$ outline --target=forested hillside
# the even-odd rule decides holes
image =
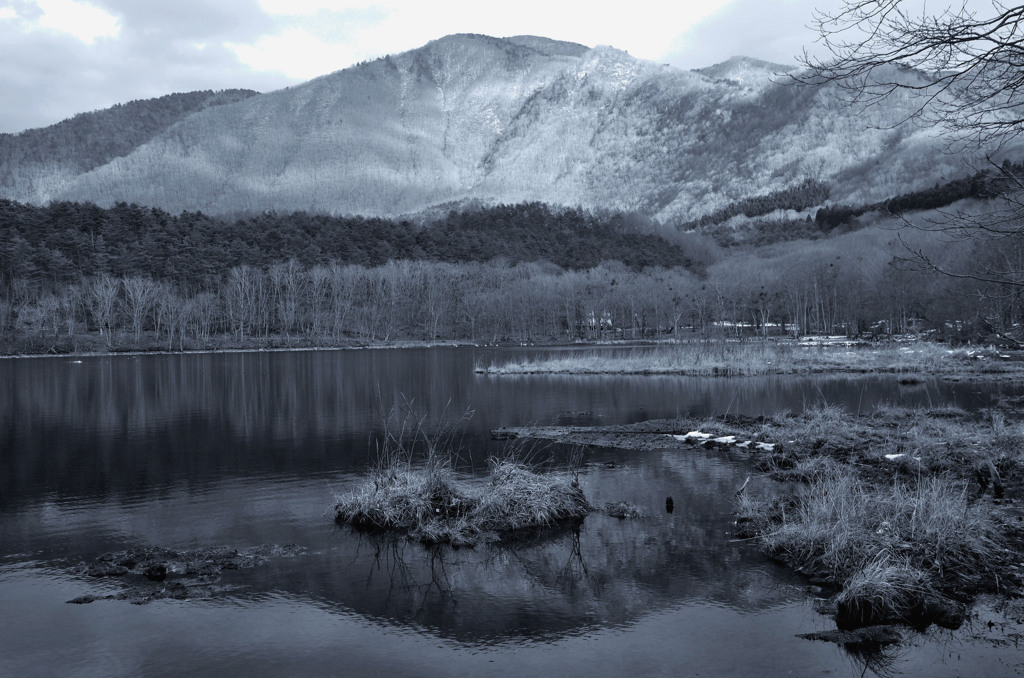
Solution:
[[[612,48],[595,48],[532,37],[498,38],[456,34],[417,49],[354,66],[287,89],[242,99],[231,106],[180,106],[179,117],[169,114],[149,124],[127,121],[117,123],[132,132],[117,149],[92,149],[96,135],[89,118],[15,136],[17,152],[6,150],[0,196],[41,205],[51,199],[94,202],[106,207],[122,202],[154,206],[172,213],[187,211],[222,214],[304,211],[317,214],[401,217],[449,203],[512,204],[526,202],[639,213],[673,226],[709,217],[716,220],[738,204],[742,213],[761,211],[780,198],[803,219],[826,199],[843,204],[870,204],[902,192],[918,190],[965,174],[958,160],[940,152],[941,142],[926,130],[897,125],[911,109],[899,96],[865,110],[842,104],[830,87],[793,83],[780,74],[786,67],[740,58],[693,73],[640,60]],[[145,117],[142,105],[132,104],[94,119]],[[921,78],[910,71],[899,77]]]
[[[235,266],[266,267],[293,259],[307,267],[333,262],[377,267],[391,260],[425,260],[441,262],[480,262],[501,259],[509,263],[539,261],[567,269],[583,269],[614,261],[636,270],[652,267],[680,267],[703,272],[707,267],[708,245],[700,236],[678,236],[673,243],[641,230],[644,221],[614,213],[599,215],[572,209],[555,209],[536,203],[454,212],[422,225],[379,218],[270,213],[237,219],[215,218],[194,211],[173,215],[158,209],[120,203],[106,210],[90,203],[55,202],[44,208],[0,199],[0,284],[17,280],[47,284],[71,282],[96,275],[141,276],[188,285],[203,284]]]
[[[1015,187],[1010,177],[1024,174],[1024,164],[1006,158],[1000,168],[988,167],[949,181],[937,182],[933,187],[908,192],[869,204],[847,204],[826,202],[832,188],[828,184],[808,179],[797,186],[763,196],[737,201],[699,219],[679,225],[679,229],[709,235],[721,246],[762,246],[782,241],[825,237],[838,231],[858,229],[890,216],[898,216],[907,213],[944,208],[963,200],[985,200],[997,198]]]
[[[973,320],[1000,310],[979,302],[966,284],[893,267],[892,232],[870,229],[818,242],[796,241],[781,249],[746,253],[715,262],[702,277],[681,267],[632,270],[613,261],[577,271],[545,263],[510,264],[504,260],[476,263],[397,260],[378,265],[348,264],[338,261],[308,266],[293,258],[262,267],[239,264],[201,281],[103,273],[62,282],[39,283],[21,277],[10,280],[0,301],[0,349],[3,353],[295,346],[335,346],[414,339],[485,342],[562,341],[584,339],[698,339],[711,336],[835,334],[866,335],[929,329],[964,339],[973,336]],[[989,261],[997,252],[950,253],[924,242],[947,259]]]
[[[204,91],[168,95],[154,99],[133,101],[101,111],[81,114],[50,127],[28,130],[18,134],[0,134],[0,193],[19,196],[23,199],[41,203],[47,202],[63,181],[106,164],[115,158],[126,155],[186,116],[209,107],[238,102],[257,93],[249,90],[227,90],[222,92]]]

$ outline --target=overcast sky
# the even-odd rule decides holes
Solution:
[[[247,88],[268,91],[304,81],[362,61],[415,48],[447,34],[471,32],[499,36],[531,34],[589,45],[612,45],[634,56],[686,68],[707,66],[740,54],[788,64],[816,37],[808,28],[815,7],[827,9],[835,0],[633,0],[613,3],[540,0],[494,3],[471,1],[275,0],[0,0],[0,133],[49,125],[76,114],[127,101],[201,89]]]

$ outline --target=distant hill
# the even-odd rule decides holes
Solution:
[[[0,197],[39,204],[54,200],[94,201],[103,207],[122,201],[176,211],[197,210],[215,214],[259,213],[268,210],[382,216],[411,214],[443,205],[533,202],[637,212],[671,224],[691,223],[767,196],[789,195],[812,182],[821,201],[868,204],[966,174],[958,159],[944,154],[933,132],[898,124],[909,111],[909,103],[897,97],[863,111],[842,104],[827,87],[783,83],[783,66],[741,57],[699,71],[685,71],[637,59],[610,47],[593,48],[529,36],[500,39],[476,35],[453,35],[414,50],[334,72],[301,85],[259,95],[246,92],[175,95],[81,116],[46,129],[0,137]],[[121,127],[130,132],[121,138],[112,131]]]

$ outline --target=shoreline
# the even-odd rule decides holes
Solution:
[[[892,376],[911,386],[933,377],[947,381],[984,381],[994,383],[1024,383],[1024,352],[970,347],[955,348],[923,339],[896,338],[881,345],[827,337],[812,337],[799,339],[735,341],[729,340],[671,343],[643,340],[578,342],[485,343],[462,340],[404,340],[387,343],[305,346],[261,346],[188,349],[77,351],[62,353],[21,353],[0,355],[0,360],[45,359],[75,360],[118,357],[203,355],[245,353],[312,352],[446,348],[527,349],[558,351],[551,355],[473,366],[474,374],[496,378],[543,376],[630,376],[716,378],[843,376],[857,377]],[[609,356],[607,350],[630,350],[629,355]]]
[[[357,350],[385,350],[402,349],[480,347],[479,343],[455,341],[419,342],[412,341],[386,344],[374,344],[339,346],[304,346],[288,347],[218,348],[175,350],[138,350],[93,352],[37,353],[0,355],[0,360],[78,358],[117,357],[202,355],[219,354],[250,353],[306,352],[319,352]]]
[[[165,355],[198,355],[228,353],[294,352],[307,352],[353,350],[371,350],[437,348],[459,348],[468,347],[477,348],[589,350],[598,349],[652,348],[665,345],[664,341],[646,340],[627,340],[620,342],[601,341],[587,342],[522,342],[493,343],[456,339],[440,340],[403,340],[387,343],[355,343],[343,345],[254,346],[250,347],[231,346],[223,348],[196,348],[180,350],[155,349],[151,350],[137,349],[94,351],[82,351],[0,354],[0,360],[8,360],[30,358],[68,358]]]

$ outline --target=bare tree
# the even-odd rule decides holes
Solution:
[[[306,302],[308,313],[308,323],[305,330],[312,336],[314,342],[321,342],[324,332],[324,320],[329,310],[329,304],[331,273],[326,266],[314,266],[307,271],[306,277],[307,287]]]
[[[90,307],[95,324],[104,338],[108,347],[112,344],[111,332],[115,322],[115,315],[120,286],[118,281],[107,274],[103,274],[90,282],[88,286],[88,292]]]
[[[63,319],[68,337],[74,339],[82,293],[80,284],[76,283],[68,283],[60,288],[57,293],[60,309]]]
[[[178,339],[179,350],[184,350],[184,337],[189,310],[189,303],[179,295],[178,290],[173,286],[165,282],[159,282],[155,293],[154,306],[154,317],[156,333],[158,340],[162,331],[167,333],[167,351],[173,350],[174,336],[177,331]]]
[[[242,341],[247,334],[252,335],[256,330],[258,314],[258,304],[260,281],[260,272],[246,265],[233,267],[229,272],[222,290],[224,305],[228,318],[228,323],[237,340]]]
[[[335,342],[340,342],[348,328],[351,321],[350,315],[356,302],[357,288],[362,278],[363,268],[355,265],[344,266],[336,262],[332,262],[329,269],[329,295],[331,335]]]
[[[132,320],[133,329],[136,345],[140,342],[142,330],[146,319],[153,309],[156,302],[158,292],[160,288],[159,284],[151,279],[136,276],[122,278],[122,284],[125,294],[125,306]]]
[[[979,296],[993,302],[994,316],[982,318],[988,327],[1009,327],[1019,316],[1024,287],[1024,267],[1016,253],[1024,247],[1024,180],[1019,165],[996,159],[1024,130],[1024,5],[965,0],[939,12],[929,12],[929,4],[904,0],[844,0],[836,12],[817,12],[813,21],[826,51],[825,58],[803,57],[809,71],[795,78],[805,82],[832,83],[852,101],[869,105],[894,96],[907,96],[912,103],[907,119],[942,130],[950,151],[961,154],[968,164],[984,157],[990,178],[984,192],[991,196],[983,206],[939,211],[937,217],[919,220],[909,225],[930,230],[979,252],[966,267],[950,268],[924,250],[905,244],[903,263],[974,283]],[[1004,256],[985,256],[993,247]]]

